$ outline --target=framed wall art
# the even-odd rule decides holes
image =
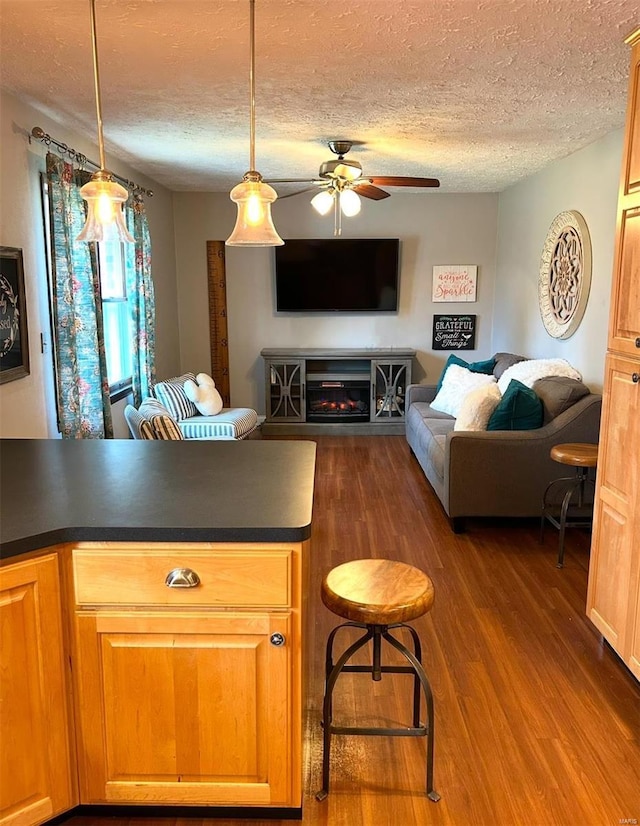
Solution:
[[[437,351],[448,350],[475,350],[476,322],[476,315],[433,315],[432,349]]]
[[[24,377],[29,374],[29,353],[22,249],[2,246],[0,250],[0,384]]]
[[[473,265],[447,265],[447,266],[433,266],[432,297],[432,302],[476,302],[477,266]]]
[[[576,331],[582,320],[586,308],[590,290],[592,265],[590,236],[587,225],[582,215],[576,211],[565,211],[556,216],[549,229],[543,248],[539,273],[538,288],[539,308],[544,327],[550,336],[560,339],[567,339]]]

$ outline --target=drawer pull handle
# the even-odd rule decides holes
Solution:
[[[167,574],[164,584],[171,588],[196,588],[200,583],[200,579],[197,573],[191,569],[187,568],[175,568]]]
[[[640,337],[637,337],[635,340],[635,344],[636,348],[640,348]]]
[[[277,647],[284,645],[285,641],[285,636],[279,633],[273,633],[270,638],[270,643]]]
[[[633,383],[638,383],[640,380],[640,374],[639,374],[636,372],[634,372],[631,377]]]

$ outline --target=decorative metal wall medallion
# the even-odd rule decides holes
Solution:
[[[577,329],[584,315],[590,290],[592,263],[589,231],[582,215],[575,211],[565,211],[556,216],[551,225],[544,244],[539,274],[538,292],[540,313],[547,332],[554,338],[565,339],[570,337]]]

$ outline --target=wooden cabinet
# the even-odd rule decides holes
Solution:
[[[266,427],[263,432],[286,433],[322,432],[323,428],[329,430],[353,428],[350,432],[387,433],[404,433],[405,391],[411,381],[412,362],[416,351],[403,348],[387,349],[378,348],[364,349],[353,348],[349,349],[295,348],[291,349],[262,349],[261,354],[265,360],[266,410]],[[271,424],[277,427],[269,431]]]
[[[618,215],[609,330],[608,351],[606,362],[594,519],[587,599],[587,615],[640,680],[640,335],[640,28],[627,41],[633,46]]]
[[[191,805],[301,806],[301,583],[302,545],[161,545],[111,544],[98,547],[84,543],[71,550],[75,590],[75,684],[77,703],[80,797],[81,803],[147,803]],[[172,571],[180,587],[168,587],[165,582]]]
[[[73,763],[70,746],[67,681],[68,657],[65,650],[57,554],[53,553],[0,568],[0,727],[2,734],[0,753],[0,825],[5,826],[26,826],[43,822],[77,803],[72,775]]]

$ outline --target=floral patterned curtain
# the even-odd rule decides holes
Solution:
[[[56,342],[56,375],[59,424],[63,438],[113,438],[113,431],[104,342],[101,295],[94,245],[74,242],[85,221],[85,206],[78,189],[88,180],[88,173],[77,170],[52,153],[48,153],[46,165],[48,186],[52,253],[54,334]]]
[[[155,303],[153,282],[151,276],[151,246],[147,218],[142,197],[135,192],[129,199],[125,207],[125,216],[128,229],[135,239],[135,245],[126,244],[127,266],[127,282],[126,286],[131,318],[131,328],[133,332],[132,351],[132,388],[135,407],[139,406],[144,398],[151,395],[151,387],[155,380]]]

